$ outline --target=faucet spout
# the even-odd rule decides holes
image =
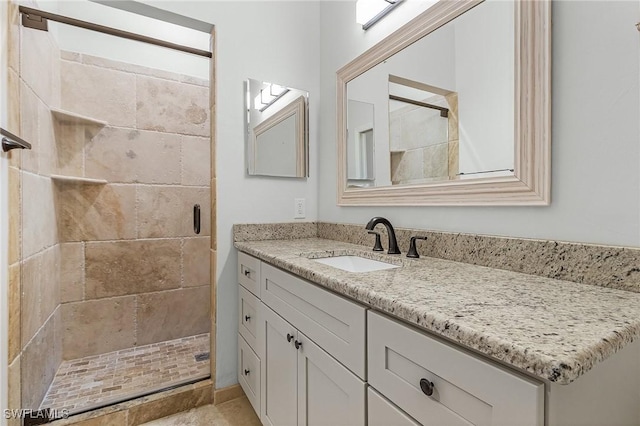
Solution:
[[[383,217],[374,217],[369,221],[365,227],[369,231],[373,230],[376,225],[381,224],[385,226],[387,230],[389,242],[388,247],[388,254],[399,254],[401,253],[398,247],[394,228],[393,227],[389,220]]]

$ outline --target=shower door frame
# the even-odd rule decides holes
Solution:
[[[8,296],[9,292],[8,277],[9,264],[8,249],[9,220],[8,195],[8,175],[9,161],[5,153],[0,155],[0,206],[8,206],[0,208],[0,407],[8,407],[8,382],[9,362],[8,358],[9,344],[9,319],[8,308],[9,303]],[[8,25],[0,25],[2,32],[0,39],[2,43],[0,47],[0,126],[6,127],[8,119],[7,109],[8,101],[8,53],[9,49],[8,42],[9,24],[8,3],[3,1],[0,4],[0,21]],[[5,425],[4,415],[0,424]]]

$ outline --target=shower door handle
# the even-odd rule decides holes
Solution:
[[[194,233],[199,234],[201,230],[201,211],[200,206],[199,204],[195,204],[193,208],[193,217]]]

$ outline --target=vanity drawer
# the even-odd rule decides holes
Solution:
[[[372,387],[368,387],[368,411],[367,415],[368,419],[368,426],[420,426],[413,419],[403,412],[373,389]]]
[[[262,301],[362,379],[366,381],[365,364],[366,312],[365,308],[284,271],[263,263],[261,273],[261,297]]]
[[[260,372],[261,365],[260,360],[256,354],[247,343],[241,335],[238,335],[238,378],[239,382],[256,413],[260,417],[260,392],[261,388],[260,384],[261,370]]]
[[[253,350],[257,352],[257,347],[256,342],[257,336],[258,314],[258,307],[259,299],[254,295],[241,286],[238,286],[239,290],[239,332]]]
[[[424,425],[508,425],[512,424],[538,426],[544,425],[544,385],[540,383],[487,362],[453,346],[379,314],[370,311],[368,317],[368,368],[369,384],[408,414]],[[421,379],[426,379],[425,384],[433,383],[432,396],[427,396],[429,386],[425,386],[426,392],[421,391]]]
[[[260,283],[260,260],[242,252],[238,252],[238,282],[252,293],[259,297]]]

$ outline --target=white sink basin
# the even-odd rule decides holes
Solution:
[[[399,266],[375,260],[352,255],[342,255],[344,256],[339,256],[315,259],[312,259],[317,262],[350,272],[369,272],[389,269],[398,268]]]

